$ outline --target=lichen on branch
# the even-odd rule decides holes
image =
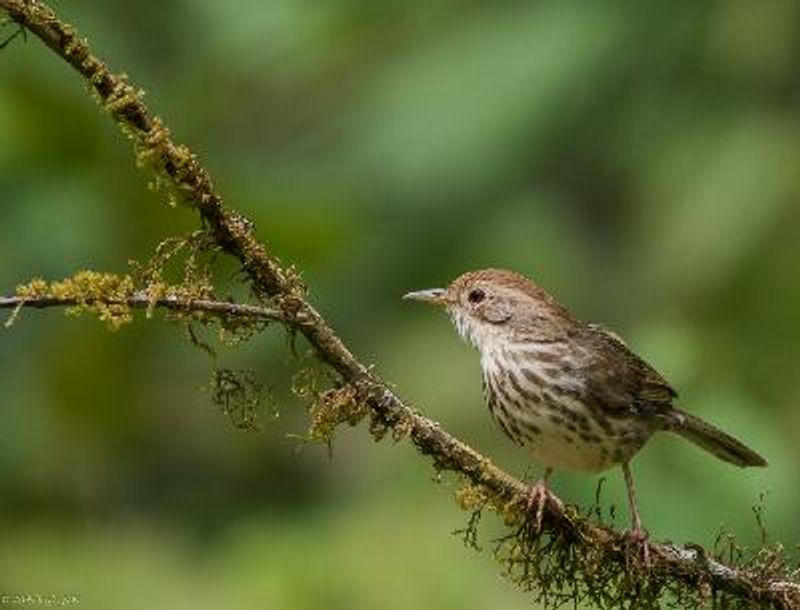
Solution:
[[[248,369],[237,371],[226,368],[216,368],[213,372],[211,384],[212,398],[212,403],[217,406],[237,428],[250,431],[258,430],[259,412],[265,397],[265,391],[263,385],[258,379],[255,371]]]
[[[76,317],[86,314],[96,315],[110,330],[115,331],[132,321],[131,308],[127,301],[134,293],[134,284],[130,276],[84,270],[66,279],[50,282],[37,278],[17,287],[16,295],[24,301],[33,301],[43,299],[57,300],[75,303],[67,307],[66,312],[68,316]]]
[[[132,321],[132,312],[136,309],[145,310],[150,318],[155,309],[163,310],[169,321],[203,321],[209,324],[216,320],[219,324],[221,333],[240,332],[240,328],[247,327],[252,334],[264,329],[270,322],[285,322],[283,315],[279,310],[263,306],[200,298],[187,298],[180,288],[164,285],[157,292],[130,288],[128,281],[131,277],[99,272],[82,271],[71,277],[51,282],[38,278],[18,287],[18,293],[13,296],[0,296],[0,309],[10,309],[13,313],[4,325],[9,328],[17,319],[22,309],[66,308],[68,315],[74,316],[88,313],[96,315],[114,330]],[[85,288],[88,281],[91,288]]]

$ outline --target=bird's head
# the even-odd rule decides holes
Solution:
[[[487,269],[466,273],[458,277],[446,288],[430,289],[407,293],[403,299],[421,301],[444,308],[450,316],[462,337],[481,351],[491,348],[498,342],[549,336],[557,332],[564,321],[572,318],[548,293],[526,277],[515,272],[501,269]]]

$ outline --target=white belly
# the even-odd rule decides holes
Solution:
[[[557,394],[533,383],[523,375],[510,372],[511,367],[498,368],[494,358],[482,361],[484,376],[485,397],[491,413],[500,427],[515,443],[528,450],[537,463],[549,468],[594,472],[601,471],[629,460],[644,444],[652,432],[647,424],[631,418],[613,419],[591,411],[579,398],[581,388],[575,387],[575,394]],[[539,374],[543,376],[549,374],[543,370]],[[513,381],[508,375],[514,375]]]
[[[545,418],[536,418],[540,423],[541,434],[525,439],[523,445],[530,453],[536,462],[549,468],[593,472],[604,470],[615,465],[613,448],[603,441],[597,430],[582,435],[571,431],[565,431],[563,427],[554,425]]]
[[[528,451],[537,463],[549,468],[583,471],[602,471],[629,458],[615,451],[615,447],[599,427],[591,423],[583,429],[552,412],[546,406],[536,409],[525,409],[524,413],[512,410],[508,415],[501,410],[495,410],[495,419],[502,429],[507,430],[512,440]]]

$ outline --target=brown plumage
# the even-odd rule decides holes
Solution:
[[[634,532],[642,533],[628,462],[656,431],[676,433],[725,461],[740,466],[766,466],[766,461],[751,449],[709,423],[674,406],[677,393],[657,371],[628,348],[620,337],[598,326],[581,322],[542,288],[518,273],[500,269],[489,269],[462,274],[446,288],[409,293],[406,298],[444,306],[462,337],[480,351],[484,396],[490,411],[504,433],[531,453],[534,460],[546,467],[545,477],[532,491],[540,520],[543,502],[550,497],[545,482],[554,468],[597,471],[621,464],[628,487]]]

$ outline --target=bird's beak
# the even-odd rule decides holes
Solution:
[[[446,305],[445,294],[445,290],[440,288],[430,289],[412,292],[408,293],[403,296],[403,300],[411,300],[424,302],[440,306]]]

